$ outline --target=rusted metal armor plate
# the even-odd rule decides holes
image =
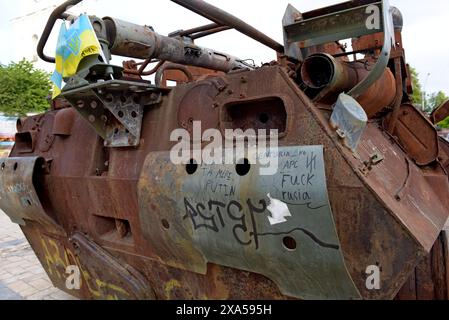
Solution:
[[[393,216],[403,224],[424,249],[428,253],[438,237],[447,219],[447,180],[439,181],[438,176],[430,175],[426,178],[415,164],[405,155],[401,154],[398,147],[382,138],[382,132],[378,131],[374,125],[369,125],[357,151],[361,159],[368,159],[374,155],[382,156],[383,160],[364,173],[366,181],[372,189],[376,191],[382,200],[391,210]],[[436,188],[437,183],[441,183],[442,188]],[[353,159],[354,167],[357,164]],[[360,167],[362,172],[365,168]]]
[[[258,154],[259,159],[267,156],[278,161],[280,170],[273,176],[264,176],[259,174],[260,165],[251,165],[249,173],[243,177],[238,174],[234,165],[200,165],[194,173],[189,175],[185,166],[172,164],[168,153],[150,153],[146,160],[139,183],[140,218],[144,235],[147,241],[158,244],[156,255],[167,265],[205,274],[208,262],[261,274],[277,283],[281,291],[288,296],[306,299],[356,299],[360,296],[346,268],[328,199],[322,146],[285,147],[276,152]]]
[[[35,173],[35,169],[39,162],[42,164],[43,158],[37,157],[24,157],[22,158],[16,158],[0,159],[0,209],[4,211],[10,218],[13,222],[23,226],[26,220],[30,220],[38,222],[46,226],[52,227],[61,230],[51,217],[48,216],[42,206],[33,184],[33,177]]]
[[[438,157],[439,152],[438,135],[436,129],[429,119],[427,119],[425,115],[414,106],[410,104],[405,104],[401,106],[396,127],[393,135],[397,137],[399,143],[410,157],[420,166],[428,165],[435,161]]]
[[[23,228],[29,242],[35,250],[40,261],[54,285],[68,293],[82,299],[115,300],[142,299],[155,299],[154,292],[143,276],[131,266],[118,259],[98,245],[80,233],[76,233],[69,238],[50,235],[40,226],[31,222]],[[67,271],[69,267],[77,267],[80,276],[79,289],[71,289],[67,286],[68,276]]]

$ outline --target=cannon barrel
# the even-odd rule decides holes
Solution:
[[[111,54],[140,59],[156,59],[169,61],[181,64],[201,67],[226,72],[237,69],[249,68],[253,68],[241,60],[231,55],[214,50],[201,47],[196,45],[192,42],[187,42],[177,38],[160,35],[153,31],[150,27],[138,25],[110,17],[104,18],[106,26],[108,39],[110,46]]]

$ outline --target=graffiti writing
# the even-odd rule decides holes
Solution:
[[[69,267],[74,265],[78,267],[81,272],[80,285],[80,289],[85,284],[90,294],[96,299],[119,300],[120,297],[129,296],[128,292],[122,288],[113,284],[92,277],[86,268],[84,268],[78,257],[70,250],[65,247],[60,245],[56,240],[46,237],[41,239],[41,243],[44,253],[44,266],[50,277],[66,283],[67,277],[66,271]]]
[[[240,178],[232,167],[201,166],[200,180],[192,178],[188,185],[192,192],[193,196],[184,198],[185,215],[182,220],[190,220],[195,231],[201,230],[216,233],[231,233],[235,241],[242,246],[254,246],[258,251],[262,237],[281,236],[301,232],[318,245],[325,248],[336,249],[337,245],[324,242],[310,230],[293,224],[299,222],[298,215],[308,216],[315,213],[322,214],[324,209],[328,204],[324,188],[322,157],[313,149],[270,150],[257,155],[259,159],[265,158],[279,158],[280,171],[275,175],[270,177],[260,176],[247,176]],[[280,231],[281,227],[290,229]],[[257,190],[256,194],[250,190]],[[270,229],[275,225],[277,229]]]
[[[259,249],[259,242],[255,215],[265,213],[267,208],[267,204],[265,200],[260,200],[258,205],[254,205],[251,199],[248,199],[245,205],[237,201],[231,201],[226,204],[222,202],[210,200],[206,205],[202,203],[198,203],[194,206],[186,197],[184,201],[186,213],[183,219],[190,219],[195,230],[202,229],[206,229],[218,233],[222,229],[226,227],[225,214],[234,224],[232,227],[233,235],[236,241],[243,246],[249,246],[254,243],[256,249]],[[244,213],[249,211],[249,217],[250,223],[247,223],[247,214]]]

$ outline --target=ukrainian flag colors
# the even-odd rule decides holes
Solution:
[[[64,21],[61,27],[58,39],[55,60],[55,70],[50,80],[53,82],[53,99],[57,97],[61,92],[62,88],[63,76],[62,77],[63,71],[63,59],[64,51],[65,35],[67,31],[66,26]]]
[[[63,84],[63,78],[70,77],[76,74],[79,64],[83,58],[92,55],[98,55],[102,54],[101,47],[91,23],[87,15],[83,14],[67,29],[65,23],[62,24],[58,40],[56,52],[56,68],[51,79],[54,85],[53,90],[53,99],[57,97],[61,92]]]

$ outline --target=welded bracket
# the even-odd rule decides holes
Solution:
[[[96,131],[105,141],[104,143],[106,147],[133,147],[138,146],[140,142],[142,122],[144,111],[143,107],[160,102],[160,89],[150,83],[119,80],[111,80],[96,83],[63,92],[62,94],[71,104],[91,125]]]

